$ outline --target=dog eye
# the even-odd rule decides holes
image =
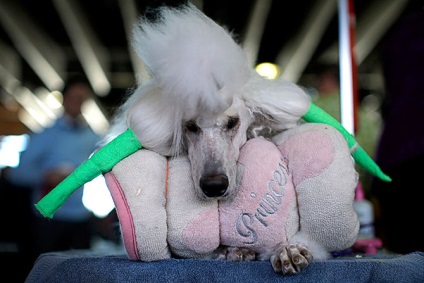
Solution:
[[[196,133],[199,131],[199,128],[193,120],[189,120],[191,121],[186,122],[185,126],[187,130],[191,132]]]
[[[235,128],[239,123],[239,117],[229,117],[229,119],[227,125],[227,129],[230,129],[228,130]]]

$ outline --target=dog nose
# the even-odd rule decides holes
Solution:
[[[200,182],[200,187],[205,195],[208,197],[218,197],[222,196],[226,193],[228,186],[228,180],[227,176],[223,175],[209,175],[211,176],[207,176],[201,177]]]

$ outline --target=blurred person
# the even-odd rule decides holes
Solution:
[[[95,134],[85,121],[81,114],[81,108],[84,102],[92,96],[92,90],[85,78],[76,75],[68,81],[63,90],[63,115],[58,118],[52,126],[45,129],[41,132],[31,134],[26,150],[22,152],[18,167],[6,169],[3,176],[11,185],[31,188],[31,205],[33,214],[32,225],[33,249],[31,255],[31,260],[35,260],[41,253],[73,249],[89,249],[91,244],[94,216],[82,203],[83,188],[78,188],[57,212],[52,220],[41,216],[33,205],[58,184],[78,166],[89,157],[91,153],[95,150],[100,137]]]
[[[381,55],[386,94],[382,108],[383,128],[376,151],[376,160],[382,170],[390,176],[393,181],[389,183],[374,179],[371,187],[376,205],[376,233],[383,241],[383,245],[388,251],[401,254],[417,251],[424,251],[424,234],[421,223],[424,216],[423,204],[424,196],[424,187],[422,180],[424,157],[424,125],[423,121],[424,103],[424,11],[421,6],[417,11],[402,18],[390,31],[384,41]]]

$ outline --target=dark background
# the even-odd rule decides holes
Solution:
[[[107,58],[104,70],[112,87],[106,96],[97,97],[106,116],[110,117],[129,89],[135,85],[134,69],[131,61],[124,23],[128,18],[122,8],[131,3],[135,8],[134,14],[140,15],[149,1],[125,0],[74,0],[70,1],[64,0],[0,0],[0,63],[0,135],[19,134],[28,131],[18,119],[19,103],[13,103],[13,94],[9,86],[12,82],[9,76],[4,76],[5,72],[12,75],[13,80],[14,87],[23,86],[32,91],[40,87],[48,88],[30,64],[31,55],[25,55],[19,47],[20,43],[13,39],[13,34],[6,25],[8,16],[15,25],[21,26],[28,37],[38,43],[47,46],[47,54],[50,47],[56,47],[61,50],[61,68],[58,72],[63,80],[75,73],[84,72],[81,62],[78,58],[69,33],[64,24],[57,7],[62,2],[68,2],[78,9],[77,15],[84,24],[85,29],[92,33],[98,44],[95,48]],[[313,11],[315,4],[324,1],[304,0],[288,1],[274,0],[268,14],[264,31],[261,39],[256,63],[265,62],[274,62],[279,51],[290,43]],[[385,35],[405,13],[413,9],[422,9],[422,1],[412,0],[354,0],[354,6],[358,27],[366,15],[377,18],[390,3],[404,3],[394,18],[384,24],[384,28],[377,36],[377,43],[358,67],[360,88],[366,91],[382,92],[382,83],[374,78],[380,75],[379,46]],[[194,2],[201,5],[206,14],[235,33],[242,43],[245,33],[248,20],[252,12],[255,0],[204,0]],[[300,78],[298,83],[310,87],[311,82],[310,78],[328,65],[338,66],[338,58],[336,57],[329,61],[322,61],[322,55],[338,41],[338,18],[336,9],[332,17]],[[49,59],[48,53],[45,57]]]

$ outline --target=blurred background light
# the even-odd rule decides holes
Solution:
[[[277,78],[280,74],[280,70],[278,66],[275,64],[266,62],[264,63],[258,64],[255,68],[256,72],[260,75],[268,79],[273,79]]]
[[[18,166],[19,162],[20,154],[26,148],[29,138],[27,134],[21,135],[12,135],[0,137],[0,168],[9,167],[14,167]]]
[[[91,181],[85,184],[84,188],[83,199],[83,203],[86,208],[93,212],[96,217],[101,218],[105,217],[114,209],[114,205],[113,200],[107,187],[103,175],[100,175]]]

